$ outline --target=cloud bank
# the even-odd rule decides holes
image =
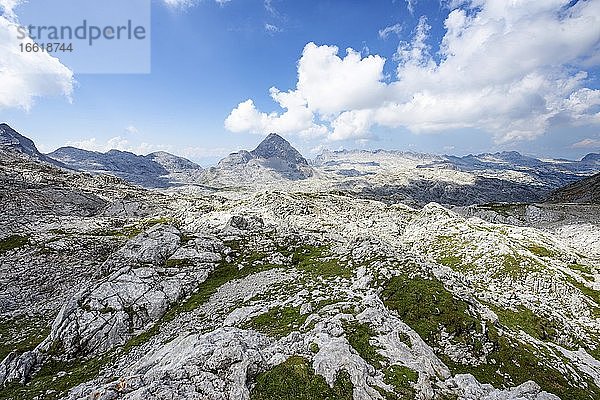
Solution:
[[[600,1],[581,1],[574,4],[567,0],[523,1],[484,0],[446,2],[451,11],[444,22],[445,33],[439,44],[439,52],[433,53],[430,44],[430,27],[426,18],[422,16],[408,40],[400,42],[391,62],[395,65],[394,77],[384,77],[385,58],[379,55],[364,56],[352,49],[347,49],[345,56],[334,46],[307,44],[298,63],[298,80],[295,89],[285,92],[272,87],[269,94],[282,111],[267,113],[257,109],[253,100],[249,99],[239,104],[225,120],[225,127],[232,132],[266,133],[271,131],[302,136],[316,136],[332,140],[361,139],[369,137],[374,127],[405,128],[416,133],[466,128],[480,129],[492,135],[498,143],[535,138],[545,133],[555,121],[575,126],[600,124],[600,91],[586,87],[589,70],[600,65]]]
[[[28,41],[18,39],[17,33],[18,21],[13,9],[21,2],[17,0],[0,0],[0,52],[0,108],[20,108],[28,110],[33,106],[36,98],[47,96],[65,96],[70,99],[73,89],[74,80],[72,71],[61,63],[58,59],[45,52],[29,53],[20,51],[20,44]]]

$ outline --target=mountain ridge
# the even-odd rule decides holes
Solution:
[[[9,151],[15,154],[20,154],[27,157],[63,168],[67,168],[67,166],[60,162],[49,157],[38,150],[34,142],[30,139],[22,135],[5,123],[0,123],[0,150]]]
[[[48,154],[48,156],[74,169],[97,174],[102,173],[112,174],[136,184],[151,187],[166,187],[170,185],[169,175],[185,173],[191,171],[199,173],[203,170],[200,166],[187,159],[165,152],[156,152],[145,155],[138,155],[131,152],[113,149],[104,152],[100,152],[81,149],[71,146],[64,146]]]
[[[550,193],[546,201],[552,203],[581,203],[600,204],[600,173],[584,178],[578,181],[554,191]]]
[[[249,183],[269,179],[303,180],[313,176],[314,172],[309,163],[286,139],[275,133],[271,133],[263,139],[253,151],[241,150],[230,154],[224,158],[214,167],[210,168],[207,172],[208,179],[222,181],[227,184],[238,182],[245,182]]]

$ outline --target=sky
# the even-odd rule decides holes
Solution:
[[[28,57],[17,52],[9,28],[23,21],[27,4],[19,0],[0,0],[0,119],[35,141],[41,151],[49,152],[66,144],[100,152],[115,148],[141,154],[165,150],[208,166],[234,150],[254,148],[267,133],[276,132],[285,137],[307,157],[313,157],[325,149],[392,149],[455,155],[512,150],[539,157],[579,158],[590,152],[600,152],[600,0],[320,0],[151,0],[151,72],[139,74],[87,74],[75,72],[66,61],[46,53]],[[29,4],[50,4],[52,0],[29,0]]]

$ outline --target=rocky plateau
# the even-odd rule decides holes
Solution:
[[[579,161],[538,160],[511,152],[458,157],[384,151],[327,152],[309,161],[278,135],[269,135],[255,150],[235,152],[208,170],[166,152],[144,156],[114,152],[90,154],[69,148],[42,155],[32,142],[3,123],[0,132],[0,398],[86,400],[198,399],[207,400],[326,399],[385,400],[396,399],[575,400],[600,399],[600,207],[596,187],[600,158],[592,154]]]

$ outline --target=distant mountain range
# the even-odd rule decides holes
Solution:
[[[113,174],[132,183],[148,187],[167,187],[174,183],[171,174],[186,171],[202,172],[202,167],[186,159],[164,152],[152,153],[146,156],[138,155],[125,151],[113,150],[103,153],[79,149],[72,147],[62,147],[47,155],[70,168],[75,170],[88,172],[94,174]]]
[[[254,151],[242,150],[225,158],[216,166],[206,171],[199,165],[187,159],[162,151],[149,154],[144,156],[125,151],[111,150],[105,153],[85,150],[72,147],[62,147],[47,155],[39,153],[31,141],[8,128],[12,137],[18,135],[19,140],[13,140],[15,147],[23,147],[22,152],[33,156],[40,160],[52,163],[62,167],[94,174],[105,174],[114,175],[135,184],[152,188],[170,187],[174,185],[212,183],[221,179],[227,184],[242,184],[247,181],[276,179],[280,178],[293,180],[304,179],[312,175],[312,170],[305,158],[283,138],[275,133],[266,137]]]
[[[276,182],[308,181],[308,185],[328,187],[360,197],[419,205],[434,201],[445,204],[464,205],[492,202],[542,202],[549,194],[551,201],[598,202],[598,195],[590,192],[596,187],[592,178],[588,181],[577,182],[600,171],[600,154],[590,153],[578,161],[560,159],[552,160],[541,160],[512,151],[463,156],[437,155],[398,151],[377,150],[373,151],[361,150],[326,151],[309,163],[288,141],[276,134],[270,134],[252,151],[240,150],[222,159],[216,166],[206,169],[187,159],[164,152],[156,152],[145,156],[117,150],[102,153],[70,147],[62,147],[49,154],[39,152],[32,141],[5,124],[0,124],[0,151],[6,151],[61,168],[90,173],[116,176],[131,183],[150,188],[162,188],[185,185],[199,185],[211,188],[266,185]],[[566,186],[565,192],[555,191]]]
[[[583,179],[553,192],[548,197],[548,201],[552,203],[587,203],[600,204],[600,173]]]

